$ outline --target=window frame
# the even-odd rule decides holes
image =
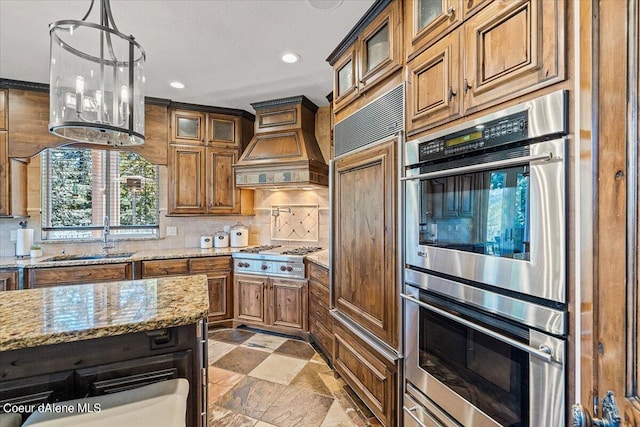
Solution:
[[[43,241],[60,242],[66,241],[71,242],[96,241],[101,239],[104,225],[95,224],[95,218],[92,217],[94,224],[85,226],[80,225],[74,226],[52,226],[51,203],[53,193],[51,187],[51,151],[63,149],[89,150],[93,153],[98,152],[104,157],[104,173],[103,173],[105,188],[112,188],[116,182],[115,169],[111,168],[112,154],[119,154],[125,150],[98,149],[94,148],[55,147],[44,150],[41,155],[41,182],[42,186],[41,205],[41,228]],[[110,239],[117,240],[135,240],[158,239],[160,235],[160,171],[158,165],[152,164],[155,170],[156,201],[155,224],[121,225],[111,223],[109,227],[110,231]],[[104,195],[103,211],[110,212],[114,208],[111,204],[112,196],[111,191],[106,191]],[[81,232],[90,232],[90,235],[81,235],[73,236],[66,233]],[[94,188],[95,183],[92,183],[92,192],[97,194],[102,189]],[[125,232],[136,230],[140,232]],[[143,159],[139,154],[133,153]],[[64,233],[68,235],[55,235]],[[101,224],[104,220],[99,220]]]

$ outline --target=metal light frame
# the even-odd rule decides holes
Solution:
[[[113,19],[109,0],[100,0],[100,24],[86,21],[93,8],[95,0],[91,0],[89,8],[82,20],[62,20],[50,24],[50,113],[49,132],[77,142],[115,146],[136,146],[144,143],[144,64],[146,57],[144,50],[132,35],[127,36],[119,31]],[[90,90],[85,93],[85,83],[88,79]],[[100,53],[91,54],[91,48],[96,48]],[[93,44],[94,36],[97,47]]]

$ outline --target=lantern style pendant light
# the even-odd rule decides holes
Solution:
[[[100,23],[86,22],[95,4],[92,0],[89,9],[82,20],[64,20],[50,24],[50,114],[49,131],[57,135],[77,142],[116,146],[134,146],[144,144],[144,72],[145,52],[131,35],[127,36],[119,31],[113,19],[109,0],[99,0]]]

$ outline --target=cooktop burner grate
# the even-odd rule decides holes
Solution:
[[[298,247],[300,248],[295,248],[286,250],[282,252],[281,253],[281,254],[286,255],[306,255],[311,253],[316,252],[322,249],[321,247]]]
[[[239,250],[239,252],[248,253],[257,253],[269,250],[276,248],[281,247],[281,245],[261,245],[263,246],[259,246],[251,248],[243,249]]]

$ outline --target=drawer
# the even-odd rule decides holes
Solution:
[[[88,283],[104,281],[131,280],[131,264],[127,263],[119,263],[117,264],[88,265],[67,267],[40,268],[30,269],[29,274],[29,283],[31,287],[37,287],[70,284]]]
[[[319,303],[324,306],[325,310],[329,308],[329,290],[325,287],[314,280],[309,280],[309,297],[314,299]]]
[[[190,270],[193,274],[206,272],[218,270],[231,270],[231,256],[219,256],[221,257],[216,257],[194,258],[190,259]]]
[[[385,426],[395,426],[397,370],[397,365],[390,361],[380,354],[374,348],[351,332],[336,321],[334,325],[334,368]]]
[[[328,269],[322,267],[312,262],[308,262],[308,278],[318,281],[321,285],[322,284],[328,288],[329,282],[329,274]]]
[[[169,276],[176,275],[187,275],[189,272],[188,259],[167,259],[163,260],[154,260],[142,261],[142,278]]]
[[[309,304],[309,316],[315,318],[321,322],[324,326],[330,324],[331,317],[328,309],[322,305],[319,304],[316,299],[310,297]]]
[[[332,323],[330,323],[331,327],[331,331],[328,329],[314,317],[311,317],[309,321],[309,330],[313,338],[321,347],[324,351],[329,360],[333,360],[333,344]],[[331,321],[333,319],[328,319]]]

